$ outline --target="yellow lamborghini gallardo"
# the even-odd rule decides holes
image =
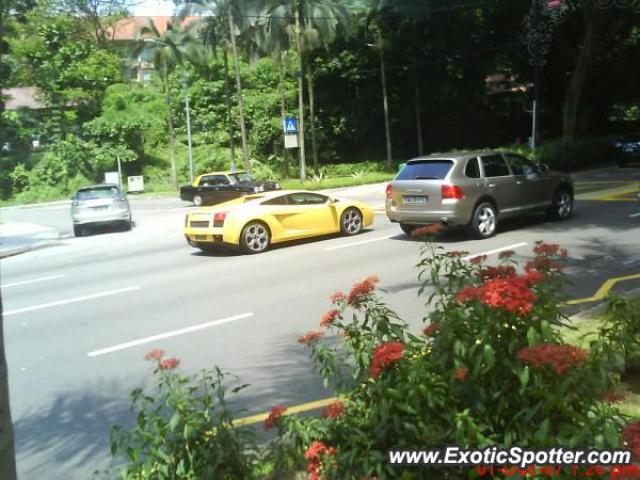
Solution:
[[[186,215],[184,227],[185,238],[190,245],[208,252],[217,245],[226,244],[240,246],[246,253],[261,253],[272,244],[293,240],[336,233],[347,235],[354,235],[373,223],[373,211],[364,203],[338,199],[310,191],[285,191],[281,190],[250,195],[211,207],[201,209]]]

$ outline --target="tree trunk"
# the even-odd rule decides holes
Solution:
[[[229,139],[230,157],[230,165],[231,171],[235,172],[236,170],[235,153],[234,136],[231,113],[231,100],[229,76],[228,58],[228,54],[226,46],[223,49],[224,75],[226,108],[227,116],[227,123]]]
[[[307,83],[309,100],[310,112],[311,139],[312,145],[313,164],[315,173],[318,174],[319,170],[318,154],[316,133],[315,112],[314,85],[314,74],[310,66],[308,66]]]
[[[416,129],[418,149],[418,153],[421,157],[423,154],[423,139],[422,135],[421,112],[421,106],[420,89],[418,76],[416,67],[414,64],[414,78],[415,100],[415,111]]]
[[[177,177],[177,172],[175,154],[175,134],[173,122],[173,117],[169,93],[168,76],[168,71],[165,59],[163,75],[163,79],[165,90],[165,98],[167,109],[167,117],[170,148],[170,153],[171,177],[173,188],[177,190],[178,186]]]
[[[391,138],[389,117],[388,98],[387,93],[385,69],[384,58],[384,50],[381,44],[380,49],[380,63],[381,77],[383,96],[383,101],[385,124],[386,147],[387,153],[387,169],[392,170],[393,166]]]
[[[3,325],[3,315],[2,300],[0,295],[0,478],[4,480],[16,480],[15,454],[14,445],[12,421],[10,412],[8,378],[8,372],[4,348]]]
[[[563,143],[568,144],[573,143],[576,139],[579,133],[579,108],[590,67],[592,63],[602,30],[601,27],[601,18],[604,14],[603,10],[597,8],[590,2],[582,2],[582,11],[585,28],[585,35],[565,96],[563,111]]]
[[[246,129],[243,108],[243,101],[239,62],[234,31],[233,8],[231,4],[229,7],[229,25],[233,59],[235,68],[237,96],[241,134],[243,161],[243,167],[246,172],[250,172],[251,168],[249,159]]]
[[[302,182],[306,179],[305,141],[304,130],[304,110],[303,87],[304,72],[303,71],[303,54],[300,19],[300,4],[296,1],[295,15],[296,37],[296,41],[298,57],[298,70],[297,74],[298,80],[298,96],[299,118],[299,156],[300,154],[299,177]]]
[[[281,117],[284,122],[287,112],[286,103],[286,99],[284,91],[284,69],[282,52],[279,52],[278,57],[279,73],[279,77],[278,92],[280,97],[281,107]],[[289,154],[288,150],[284,145],[284,138],[282,143],[283,155],[283,174],[284,178],[289,178],[290,171],[289,170]]]

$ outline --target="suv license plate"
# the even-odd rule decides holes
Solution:
[[[426,204],[428,200],[428,196],[404,196],[402,201],[406,204]]]

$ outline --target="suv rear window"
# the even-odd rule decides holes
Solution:
[[[425,160],[423,161],[416,161],[408,163],[406,165],[399,173],[395,180],[410,180],[433,179],[440,180],[444,179],[453,166],[453,161],[449,160]]]

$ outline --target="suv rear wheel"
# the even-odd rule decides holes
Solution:
[[[475,208],[469,228],[474,237],[479,239],[490,238],[495,234],[497,226],[497,213],[495,207],[490,203],[486,202],[482,202]]]
[[[410,236],[412,235],[412,233],[417,227],[416,225],[412,225],[404,223],[400,223],[400,227],[404,233]]]
[[[573,199],[569,190],[565,188],[559,188],[554,195],[551,206],[547,211],[547,215],[554,220],[564,220],[571,217],[573,209]]]

